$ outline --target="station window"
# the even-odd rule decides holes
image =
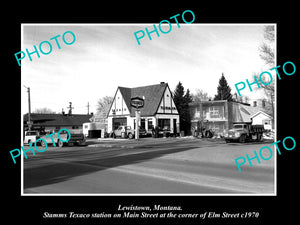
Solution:
[[[153,122],[152,118],[149,118],[148,121],[148,130],[153,128]]]
[[[166,130],[170,130],[170,119],[158,119],[158,125],[160,129]]]
[[[143,117],[140,121],[141,123],[140,127],[141,125],[141,128],[145,129],[145,119]]]

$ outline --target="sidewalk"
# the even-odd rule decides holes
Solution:
[[[179,137],[157,138],[148,137],[144,138],[140,138],[139,140],[132,139],[115,138],[99,138],[87,139],[86,143],[88,147],[93,147],[114,148],[114,147],[121,148],[141,148],[139,147],[148,148],[158,147],[161,145],[179,143],[184,143],[182,142],[193,144],[200,144],[198,143],[207,144],[226,144],[223,138],[200,138],[192,136],[185,136],[183,137]],[[243,145],[248,145],[266,143],[271,143],[274,141],[271,139],[266,139],[262,142],[247,142]],[[238,141],[237,144],[241,144]]]
[[[206,138],[200,139],[201,138],[196,138],[192,136],[184,136],[186,137],[181,137],[155,138],[149,137],[145,138],[141,138],[138,140],[133,139],[111,138],[101,138],[87,139],[87,147],[103,147],[107,148],[111,147],[126,148],[137,148],[141,147],[148,148],[157,147],[162,144],[164,145],[170,143],[171,144],[178,142],[182,143],[183,142],[192,142],[190,141],[199,142],[205,141],[207,142],[211,142],[212,140],[206,140]],[[223,142],[225,141],[221,139],[213,140],[214,143],[215,142]]]
[[[148,146],[148,147],[159,144],[172,143],[176,142],[177,141],[183,140],[184,139],[179,137],[175,138],[157,138],[147,137],[145,138],[141,138],[138,140],[133,139],[111,138],[103,138],[87,139],[87,143],[88,147],[113,147],[128,148],[143,147]]]

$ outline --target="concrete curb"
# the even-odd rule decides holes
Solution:
[[[122,148],[128,148],[143,147],[139,145],[140,146],[134,146],[126,145],[128,146],[124,145],[110,144],[98,144],[100,143],[96,144],[89,145],[86,147],[96,147],[111,148],[115,148],[113,147]]]

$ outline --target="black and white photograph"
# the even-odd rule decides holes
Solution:
[[[23,195],[47,194],[68,195],[87,194],[112,195],[116,194],[143,195],[159,194],[164,195],[188,194],[199,195],[276,195],[276,163],[271,148],[276,133],[275,94],[276,75],[270,69],[276,65],[276,24],[188,24],[182,21],[178,24],[166,22],[158,24],[85,24],[63,25],[47,24],[22,24],[22,49],[26,49],[24,58],[19,60],[22,65],[22,118],[24,147],[27,158],[22,159],[23,167]],[[68,143],[58,137],[60,129],[68,129],[70,136]]]
[[[163,5],[150,2],[105,4],[89,2],[65,2],[41,3],[27,2],[7,8],[7,13],[3,14],[3,41],[2,112],[3,167],[4,209],[2,219],[14,224],[20,223],[49,225],[54,224],[132,224],[270,224],[277,223],[292,224],[298,219],[297,207],[292,204],[297,198],[297,140],[297,62],[296,6],[289,2],[276,3],[258,2],[233,3],[227,2],[200,3],[194,6],[180,6],[175,3]]]

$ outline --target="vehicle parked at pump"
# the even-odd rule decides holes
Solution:
[[[110,137],[119,137],[133,139],[135,136],[135,130],[130,127],[132,126],[119,126],[117,129],[111,132]],[[140,127],[139,128],[139,136],[146,136],[147,134],[147,132],[144,128]]]
[[[157,137],[170,137],[172,135],[169,127],[165,127],[161,128],[160,127],[156,127],[155,132],[159,132],[157,133]]]
[[[225,134],[225,139],[226,143],[234,141],[239,141],[240,143],[244,143],[247,141],[262,141],[263,139],[263,132],[265,132],[264,127],[264,125],[253,125],[250,123],[242,122],[244,123],[238,123],[234,124],[232,129],[229,130],[227,134]]]

